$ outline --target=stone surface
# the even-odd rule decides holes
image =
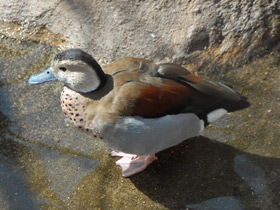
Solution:
[[[280,143],[279,139],[280,115],[280,96],[279,11],[279,1],[264,1],[260,0],[232,1],[227,0],[213,1],[173,1],[164,0],[156,1],[84,1],[58,0],[47,1],[13,0],[0,0],[0,127],[0,197],[1,209],[7,210],[20,208],[29,209],[159,209],[163,210],[200,209],[280,209]],[[110,151],[99,142],[79,132],[66,122],[60,108],[59,98],[62,85],[58,83],[49,83],[38,86],[31,86],[26,82],[30,75],[45,69],[58,49],[38,42],[49,43],[62,48],[71,47],[82,47],[92,53],[95,57],[104,61],[123,56],[147,57],[158,60],[173,60],[179,63],[185,63],[187,67],[214,81],[227,81],[248,97],[251,103],[251,107],[224,117],[207,128],[201,137],[194,138],[158,154],[159,159],[152,164],[143,172],[129,178],[121,178],[121,169],[114,164],[117,159],[109,156]],[[39,42],[25,41],[28,38]]]
[[[280,154],[279,130],[280,122],[280,85],[280,54],[276,51],[264,57],[256,57],[253,62],[223,73],[214,70],[201,73],[209,79],[227,81],[250,98],[251,107],[224,117],[208,127],[200,137],[190,139],[179,145],[158,153],[158,159],[143,172],[129,178],[123,178],[119,167],[114,164],[117,159],[109,156],[110,151],[94,139],[81,133],[71,125],[64,121],[64,115],[61,110],[59,97],[63,86],[58,82],[48,83],[37,86],[31,86],[26,82],[30,75],[46,68],[57,49],[37,42],[23,41],[19,44],[17,40],[1,35],[0,50],[0,147],[0,197],[1,209],[8,210],[22,207],[26,209],[123,209],[127,210],[148,209],[174,210],[193,209],[280,209],[280,202]]]
[[[78,1],[65,0],[37,1],[24,0],[20,1],[14,0],[9,1],[1,0],[0,9],[0,20],[6,22],[16,21],[23,28],[44,26],[52,32],[61,34],[71,44],[69,46],[83,48],[90,52],[98,59],[111,60],[118,57],[129,56],[146,57],[157,60],[174,61],[187,64],[189,68],[208,68],[221,65],[231,65],[246,59],[251,60],[255,55],[275,48],[279,49],[280,31],[280,2],[276,0],[269,1],[257,0],[233,1],[229,0],[209,1],[200,0],[188,1],[170,1],[166,0],[154,1],[125,1],[121,0],[115,1],[82,0]]]

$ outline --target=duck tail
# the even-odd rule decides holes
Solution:
[[[210,123],[211,123],[223,116],[224,114],[228,113],[233,112],[244,109],[250,106],[250,101],[249,103],[248,98],[236,90],[228,83],[223,82],[221,84],[234,91],[239,95],[240,99],[241,100],[233,100],[225,99],[221,101],[213,106],[205,110],[198,114],[198,117],[203,120],[204,120],[206,126]]]

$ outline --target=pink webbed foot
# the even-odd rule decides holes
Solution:
[[[111,154],[111,156],[118,156],[123,157],[115,163],[120,166],[121,166],[122,170],[122,174],[125,178],[126,177],[133,175],[142,171],[151,163],[155,160],[157,160],[157,157],[153,154],[139,156],[137,155],[124,153],[122,152],[112,151]]]

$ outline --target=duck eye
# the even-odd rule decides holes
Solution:
[[[64,71],[68,70],[64,67],[63,66],[59,67],[60,70]]]

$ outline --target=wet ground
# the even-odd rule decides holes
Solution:
[[[222,69],[216,70],[209,70],[200,74],[217,81],[219,80],[228,81],[249,98],[252,106],[245,110],[230,114],[207,128],[201,137],[194,138],[158,154],[159,159],[151,165],[143,172],[130,178],[123,178],[119,167],[114,164],[117,159],[109,156],[109,150],[98,142],[79,132],[65,120],[60,108],[59,99],[62,86],[59,82],[48,83],[37,86],[31,86],[26,82],[30,75],[44,70],[57,50],[53,47],[30,41],[19,41],[0,35],[0,147],[0,199],[1,209],[129,209],[216,209],[231,209],[235,210],[248,209],[280,209],[280,132],[280,54],[275,52],[256,59],[248,64],[245,63],[231,70]]]

